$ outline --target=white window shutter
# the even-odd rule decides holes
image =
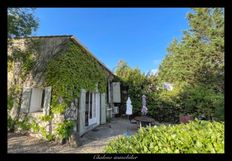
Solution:
[[[52,87],[50,85],[49,87],[45,87],[44,92],[44,99],[43,108],[43,112],[45,115],[49,115],[50,113],[50,108],[51,94]]]
[[[27,113],[29,112],[30,103],[31,99],[31,96],[32,88],[26,87],[23,88],[22,100],[20,112]]]
[[[112,83],[108,82],[108,103],[112,102],[111,101],[111,84]]]
[[[78,128],[79,130],[79,135],[82,136],[80,135],[84,134],[85,130],[85,114],[86,98],[86,91],[83,89],[82,88],[80,95],[80,99],[79,103],[80,101],[79,110],[79,117],[78,115],[79,119],[79,124],[78,122],[79,128]]]
[[[113,102],[116,103],[121,103],[121,97],[120,86],[120,82],[114,82],[112,83],[113,87]]]
[[[96,93],[96,113],[97,125],[101,124],[100,123],[100,107],[101,109],[100,100],[100,93]]]
[[[101,99],[100,103],[101,101],[100,109],[101,113],[99,114],[101,114],[100,118],[101,118],[100,122],[101,124],[105,124],[106,122],[106,94],[104,93],[102,93],[101,96],[100,100]]]

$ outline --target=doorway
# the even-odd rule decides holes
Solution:
[[[97,123],[97,112],[98,114],[97,110],[98,108],[97,105],[98,107],[97,100],[97,93],[87,92],[86,95],[86,99],[85,114],[85,126],[89,126],[94,124]]]

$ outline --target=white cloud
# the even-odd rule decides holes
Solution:
[[[158,69],[152,69],[148,71],[147,74],[152,75],[157,75],[158,73]]]

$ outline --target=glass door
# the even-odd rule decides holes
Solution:
[[[96,93],[88,93],[90,94],[89,97],[89,121],[88,119],[89,125],[95,124],[97,122],[96,115],[96,109],[97,111],[96,104],[97,106],[96,99]]]

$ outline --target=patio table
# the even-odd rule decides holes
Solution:
[[[137,121],[137,125],[138,124],[140,128],[144,125],[152,125],[150,124],[155,123],[155,120],[153,118],[146,116],[137,116],[133,119]]]

